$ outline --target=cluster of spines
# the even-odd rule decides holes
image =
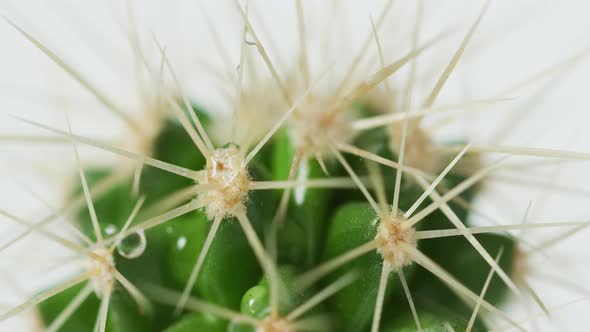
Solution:
[[[417,47],[399,60],[387,65],[353,88],[349,94],[325,99],[310,95],[313,85],[307,81],[307,91],[297,100],[293,100],[290,91],[285,88],[248,19],[247,12],[240,8],[249,34],[290,107],[257,145],[230,145],[214,149],[203,120],[207,115],[194,109],[185,97],[181,103],[171,97],[167,104],[179,123],[171,123],[172,132],[187,131],[181,142],[161,140],[169,128],[162,124],[160,134],[153,135],[153,148],[148,157],[88,138],[27,121],[70,139],[75,144],[89,144],[132,159],[141,165],[134,170],[133,183],[115,182],[101,198],[94,197],[103,209],[94,208],[92,189],[100,186],[100,180],[88,185],[85,171],[80,169],[81,188],[88,207],[77,220],[86,231],[87,248],[31,225],[31,231],[37,231],[91,259],[86,273],[9,311],[5,318],[43,300],[55,292],[90,279],[100,300],[96,330],[105,331],[110,298],[116,284],[120,284],[139,306],[141,316],[153,313],[146,292],[153,295],[151,300],[174,304],[177,310],[168,317],[175,317],[184,309],[193,309],[255,327],[261,331],[288,331],[331,326],[320,315],[310,326],[296,320],[321,301],[333,296],[331,312],[342,320],[335,325],[352,331],[365,329],[368,314],[372,331],[378,332],[386,298],[391,296],[387,286],[391,274],[398,275],[417,328],[421,330],[420,315],[409,290],[427,293],[434,283],[430,278],[420,287],[408,282],[403,269],[416,263],[434,274],[465,301],[474,305],[476,315],[480,307],[518,327],[516,323],[490,303],[485,295],[495,272],[504,284],[491,289],[511,288],[515,294],[521,293],[509,274],[516,249],[514,239],[503,237],[488,239],[473,234],[516,229],[521,225],[489,227],[465,227],[470,198],[460,195],[502,164],[504,160],[460,174],[456,183],[450,173],[466,153],[497,152],[588,159],[586,154],[533,149],[461,146],[437,148],[419,128],[419,120],[429,112],[483,16],[485,6],[445,69],[420,110],[401,115],[354,114],[355,107],[368,91],[411,61],[427,46]],[[254,318],[216,306],[232,306],[225,303],[208,303],[189,297],[191,290],[207,299],[199,283],[216,235],[230,227],[232,220],[245,245],[242,250],[252,250],[253,264],[259,266],[267,279],[268,294],[257,300],[267,302],[262,315]],[[118,267],[125,268],[125,260],[119,257],[116,264],[112,257],[113,251],[132,235],[142,240],[143,232],[148,232],[148,251],[142,257],[163,257],[157,243],[164,243],[167,232],[179,238],[175,244],[180,251],[191,240],[168,224],[185,222],[203,223],[201,231],[193,233],[202,243],[189,274],[179,277],[186,284],[183,293],[175,293],[161,271],[143,280],[139,268],[130,263],[127,271],[118,272]],[[326,243],[316,244],[303,260],[297,251],[283,263],[299,264],[306,269],[322,258],[325,262],[286,283],[280,272],[281,255],[296,231],[302,232],[305,242],[313,225],[290,228],[293,221],[289,213],[301,198],[298,189],[308,191],[312,188],[336,192],[322,207],[336,211],[333,217],[324,211],[322,218],[331,218]],[[466,237],[468,250],[457,250],[453,255],[481,256],[492,272],[474,285],[467,279],[460,282],[439,265],[452,270],[454,256],[438,252],[453,246],[465,246],[459,240],[423,247],[416,244],[456,236]],[[114,190],[122,185],[140,189],[150,203],[143,220],[131,226],[143,203],[143,198],[130,205],[132,194],[106,203]],[[283,310],[281,298],[301,296],[306,289],[328,274],[332,282],[299,306]],[[343,264],[371,251],[371,260],[365,268],[381,267],[376,288],[366,288],[367,279],[363,267],[355,269]],[[118,223],[117,232],[105,234],[96,211],[112,211],[122,206],[134,206],[128,219],[114,213],[108,222]],[[439,213],[434,220],[449,220],[456,229],[443,229],[445,225],[430,225],[423,229],[414,227],[434,212]],[[349,133],[397,123],[387,135],[372,130],[365,141]],[[370,308],[345,297],[358,285],[367,292],[360,298],[373,304]],[[186,178],[184,185],[170,184],[161,175],[162,170]],[[282,197],[253,197],[265,189],[284,189]],[[82,305],[81,295],[90,296],[87,286],[64,309]],[[17,26],[24,35],[55,60],[59,58]],[[241,278],[238,271],[218,285],[229,289],[233,278]],[[281,292],[282,286],[297,285],[295,295]],[[216,321],[202,318],[197,324],[225,325]],[[338,239],[331,253],[330,240],[343,234],[348,238]],[[440,284],[434,291],[453,299]],[[531,287],[527,287],[545,312],[546,308]],[[342,206],[345,201],[366,201],[359,205]],[[462,302],[448,301],[447,307],[462,307]],[[362,157],[368,161],[342,156],[344,152]],[[162,62],[174,75],[163,51]],[[116,170],[109,170],[105,182],[117,174]],[[251,278],[242,278],[244,283],[257,287]],[[566,225],[536,224],[535,228]],[[332,231],[337,223],[344,223],[340,231]],[[144,163],[159,169],[142,170]],[[245,266],[243,261],[235,264],[236,271]],[[319,179],[309,177],[315,167]],[[479,297],[473,289],[479,286],[483,289]],[[64,323],[62,315],[51,324]],[[126,277],[146,285],[134,285]],[[431,202],[427,207],[417,210],[424,202]],[[459,152],[451,161],[448,153]],[[341,116],[351,112],[358,118]],[[435,324],[446,324],[433,316]],[[342,190],[352,186],[361,191]],[[452,318],[447,324],[452,328],[455,323]],[[402,174],[413,179],[402,181]],[[465,328],[474,327],[472,319]],[[580,229],[584,223],[572,223]],[[259,272],[250,266],[253,276]],[[157,230],[163,234],[150,236]],[[265,205],[252,208],[250,204]]]

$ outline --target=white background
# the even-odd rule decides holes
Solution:
[[[590,47],[590,3],[582,0],[550,1],[493,1],[457,70],[452,75],[438,102],[442,104],[485,98],[538,71]],[[1,0],[0,11],[40,39],[120,105],[134,114],[141,114],[141,99],[136,90],[133,54],[122,31],[131,27],[123,1],[15,1]],[[590,152],[589,109],[590,61],[584,61],[556,80],[543,79],[523,90],[509,93],[510,100],[474,115],[466,116],[437,132],[435,138],[470,137],[475,143],[554,148]],[[91,137],[114,138],[124,133],[125,127],[90,95],[6,23],[0,21],[0,136],[46,134],[10,118],[7,114],[17,114],[60,128],[64,127],[63,108],[70,111],[75,131]],[[231,72],[235,70],[222,63],[195,1],[135,1],[134,11],[142,46],[152,61],[158,58],[152,35],[166,47],[187,92],[207,107],[219,112],[230,112],[218,90],[229,86],[213,79],[201,64]],[[588,163],[577,162],[512,174],[510,179],[547,185],[524,186],[497,179],[490,182],[478,203],[480,209],[507,224],[519,223],[529,202],[533,200],[531,221],[590,220]],[[27,191],[26,186],[56,207],[63,202],[74,165],[70,146],[62,144],[24,144],[2,140],[0,148],[0,207],[30,220],[38,220],[49,211]],[[312,66],[316,74],[331,59],[335,58],[337,70],[344,71],[370,29],[370,15],[377,17],[384,1],[304,1]],[[0,305],[9,307],[22,299],[22,295],[51,284],[71,270],[56,263],[54,256],[64,255],[56,246],[31,236],[19,246],[0,254]],[[420,100],[432,86],[482,6],[480,1],[431,1],[425,1],[423,40],[449,27],[457,28],[450,36],[419,60],[418,67],[422,75],[416,86],[416,99]],[[264,25],[270,28],[259,32],[282,76],[288,72],[298,48],[293,1],[259,1],[250,2],[252,24],[256,28]],[[552,259],[534,261],[535,268],[556,274],[581,285],[590,280],[586,254],[590,248],[587,231],[552,249]],[[408,48],[414,17],[414,2],[397,0],[385,27],[378,32],[386,49],[385,58],[393,60]],[[202,1],[236,67],[242,20],[228,1]],[[590,304],[585,301],[555,311],[552,321],[540,318],[536,329],[582,331],[590,322]],[[556,284],[530,280],[550,308],[590,294],[568,291]],[[0,323],[0,331],[34,331],[34,316],[26,315]],[[84,163],[116,161],[112,156],[92,149],[83,149]],[[0,240],[9,239],[22,229],[6,219],[0,219]],[[551,232],[531,232],[526,235],[532,242],[556,234]],[[527,311],[517,304],[507,309],[516,318],[526,317]],[[334,33],[326,37],[325,25],[333,19],[336,23]],[[495,139],[498,129],[512,123],[515,128]],[[330,41],[330,54],[321,53],[320,47],[325,39]],[[543,159],[518,159],[533,164]]]

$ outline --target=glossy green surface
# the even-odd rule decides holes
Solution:
[[[154,324],[154,317],[143,314],[132,299],[125,292],[115,291],[112,295],[109,304],[106,329],[107,332],[141,332],[160,331],[159,324]],[[92,331],[94,327],[98,314],[100,301],[93,292],[64,324],[58,331],[61,332],[69,332]],[[85,285],[85,282],[59,293],[39,304],[38,309],[44,322],[49,325],[75,297]]]
[[[369,324],[373,314],[381,272],[382,258],[376,251],[372,251],[343,266],[330,275],[329,280],[333,281],[351,271],[359,272],[359,279],[333,296],[328,301],[337,318],[339,325],[339,330],[352,332],[364,330]],[[333,217],[328,231],[327,240],[324,256],[324,260],[328,260],[366,243],[374,239],[377,231],[378,221],[375,213],[367,203],[350,203],[337,210]],[[393,272],[388,280],[388,285],[386,293],[386,298],[390,297],[396,289],[400,288],[398,276]]]
[[[431,247],[446,248],[430,254],[430,258],[442,266],[459,281],[473,292],[479,295],[491,268],[490,266],[463,236],[423,240],[424,242],[431,241]],[[498,265],[510,276],[512,273],[515,244],[514,240],[504,235],[492,234],[478,234],[474,236],[491,256],[495,257],[502,247],[503,252]],[[416,288],[430,297],[442,303],[457,303],[461,301],[454,295],[437,279],[428,272],[423,271],[416,277]],[[500,304],[508,294],[509,290],[505,284],[495,273],[486,292],[485,300],[495,305]]]
[[[222,221],[202,267],[192,293],[214,303],[237,309],[244,293],[260,276],[260,269],[256,259],[238,222],[232,219]],[[206,217],[202,209],[173,220],[176,235],[175,240],[170,242],[165,264],[165,271],[173,281],[176,289],[183,290],[186,284],[210,229],[212,224]]]
[[[296,272],[294,268],[290,266],[281,266],[278,271],[280,283],[279,284],[280,293],[279,300],[279,314],[283,316],[286,315],[299,304],[303,301],[305,294],[303,290],[296,288],[295,284]],[[258,284],[247,291],[242,299],[241,306],[241,312],[248,315],[259,319],[263,319],[269,316],[270,312],[270,286],[267,279],[263,277]]]
[[[99,307],[99,299],[92,293],[81,305],[72,317],[68,319],[59,331],[62,332],[73,332],[91,330],[96,319]],[[82,283],[57,294],[40,303],[37,307],[43,321],[48,326],[74,298],[82,289],[86,283]]]
[[[319,257],[319,249],[323,238],[329,216],[328,212],[329,203],[335,191],[322,188],[310,188],[303,185],[292,189],[285,225],[280,232],[280,252],[283,258],[287,259],[290,263],[305,266],[312,266]],[[287,180],[295,153],[291,139],[287,130],[281,130],[275,137],[272,158],[273,180]],[[301,160],[294,179],[300,181],[304,181],[312,179],[320,179],[328,177],[314,157],[307,156]],[[332,163],[328,163],[329,171],[334,170]]]
[[[199,331],[208,332],[227,332],[227,322],[214,316],[207,314],[194,313],[192,314],[188,314],[184,316],[178,321],[168,328],[163,331],[166,332],[195,332]]]

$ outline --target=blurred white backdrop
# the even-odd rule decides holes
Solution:
[[[46,44],[126,110],[140,115],[142,105],[135,77],[136,63],[126,32],[137,33],[151,62],[159,57],[153,38],[165,46],[187,92],[209,109],[219,112],[231,111],[219,90],[228,88],[214,78],[212,70],[235,71],[222,62],[196,1],[128,1],[92,1],[57,0],[51,1],[1,0],[0,11]],[[590,48],[590,2],[581,0],[547,1],[492,0],[491,5],[457,69],[443,90],[439,104],[489,97],[516,82]],[[437,131],[437,138],[467,136],[477,143],[551,148],[590,152],[589,110],[590,62],[588,58],[566,73],[539,80],[526,89],[508,94],[509,100],[490,109],[472,114]],[[90,94],[5,22],[0,20],[1,59],[0,64],[0,137],[46,134],[8,117],[13,113],[59,128],[64,128],[63,108],[70,110],[75,131],[88,136],[111,139],[125,132],[125,127]],[[533,220],[590,220],[590,169],[584,161],[539,168],[534,172],[505,174],[504,180],[499,176],[489,183],[477,207],[505,223],[518,223],[531,200]],[[56,207],[63,203],[74,166],[71,145],[49,143],[16,143],[4,138],[0,143],[0,208],[35,221],[48,214],[47,208],[24,189],[23,183]],[[317,74],[329,56],[335,56],[337,69],[345,70],[371,28],[370,17],[377,17],[385,1],[320,1],[302,0],[308,24],[308,35],[312,66]],[[0,308],[16,304],[22,296],[61,278],[67,271],[40,256],[45,254],[64,255],[54,245],[33,236],[19,246],[0,254]],[[418,68],[426,79],[418,81],[416,96],[422,96],[434,83],[433,78],[443,69],[483,4],[479,1],[425,1],[423,40],[450,27],[456,30],[442,43],[419,59]],[[250,0],[251,19],[282,75],[294,67],[292,56],[298,47],[294,1]],[[590,280],[590,271],[585,255],[590,249],[587,231],[558,246],[550,255],[563,263],[576,260],[577,264],[555,264],[554,260],[540,261],[541,267],[583,286]],[[233,62],[237,67],[242,20],[229,1],[199,1],[208,13]],[[397,1],[385,27],[378,32],[391,60],[408,47],[415,9],[413,1]],[[584,301],[556,310],[551,319],[539,318],[538,325],[542,331],[583,331],[590,323],[590,302]],[[550,308],[590,294],[566,290],[556,283],[532,282]],[[36,323],[32,314],[0,323],[0,331],[35,331]],[[92,149],[82,148],[84,163],[117,161],[112,155]],[[0,240],[5,241],[22,229],[0,218]],[[527,311],[515,303],[508,310],[517,318],[526,317]],[[546,238],[552,232],[529,232],[532,239]],[[321,47],[327,40],[334,53],[323,55]],[[528,183],[531,179],[547,186],[515,184],[517,180]],[[325,29],[333,19],[335,24],[328,36]],[[539,162],[544,159],[518,158],[528,162]],[[515,127],[507,132],[498,130],[511,124]],[[499,142],[494,135],[501,131]]]

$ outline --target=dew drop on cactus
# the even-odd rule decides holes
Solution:
[[[138,257],[142,255],[145,251],[147,246],[147,242],[144,230],[139,230],[127,236],[122,240],[117,247],[117,252],[123,257],[129,259],[133,259]]]

